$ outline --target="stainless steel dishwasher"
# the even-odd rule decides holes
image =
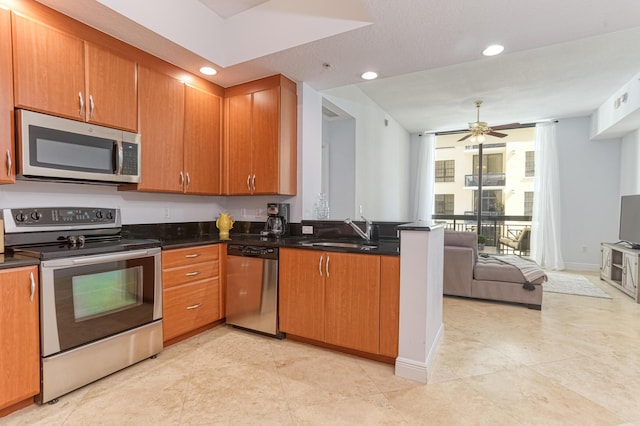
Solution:
[[[227,277],[226,300],[226,320],[227,324],[279,338],[283,337],[278,328],[278,258],[279,252],[278,248],[247,245],[229,244],[227,248]]]

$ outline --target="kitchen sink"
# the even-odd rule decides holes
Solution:
[[[364,250],[366,251],[378,248],[375,245],[364,243],[343,242],[333,241],[318,241],[314,242],[312,241],[310,242],[301,242],[300,245],[318,247],[346,248]]]

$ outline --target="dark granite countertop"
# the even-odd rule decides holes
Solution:
[[[334,238],[324,234],[321,239],[317,236],[305,236],[295,235],[278,238],[261,236],[260,231],[263,225],[253,226],[253,224],[238,227],[240,232],[231,232],[229,239],[220,239],[214,222],[196,222],[192,223],[127,225],[123,227],[123,236],[130,238],[150,238],[159,240],[163,250],[177,249],[211,244],[226,243],[234,243],[259,246],[295,248],[326,251],[399,256],[399,241],[395,238],[382,238],[370,244],[361,239],[341,235]],[[330,241],[352,242],[375,247],[366,249],[339,247],[324,247],[302,245],[312,241]]]
[[[39,265],[39,260],[35,258],[25,256],[9,254],[5,253],[6,254],[0,254],[0,269],[6,269],[27,266]]]

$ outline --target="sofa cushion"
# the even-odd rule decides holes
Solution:
[[[503,263],[494,257],[490,256],[486,257],[482,256],[477,259],[474,269],[474,280],[509,282],[523,284],[526,282],[526,281],[521,271],[516,267],[512,265]],[[540,284],[545,280],[542,278],[533,282],[535,284]]]
[[[478,256],[477,239],[477,234],[474,232],[457,231],[449,230],[445,230],[444,235],[444,246],[448,246],[467,247],[473,249],[473,259],[474,263]]]

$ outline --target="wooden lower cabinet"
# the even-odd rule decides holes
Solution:
[[[367,353],[393,357],[397,356],[397,336],[399,288],[399,258],[395,257],[282,248],[280,252],[279,313],[281,331],[305,338]]]
[[[163,335],[165,343],[219,320],[223,317],[221,293],[220,257],[220,245],[210,245],[164,251],[162,260],[163,270]]]
[[[0,270],[0,410],[29,399],[39,393],[40,387],[40,361],[38,307],[38,270],[36,266]]]

